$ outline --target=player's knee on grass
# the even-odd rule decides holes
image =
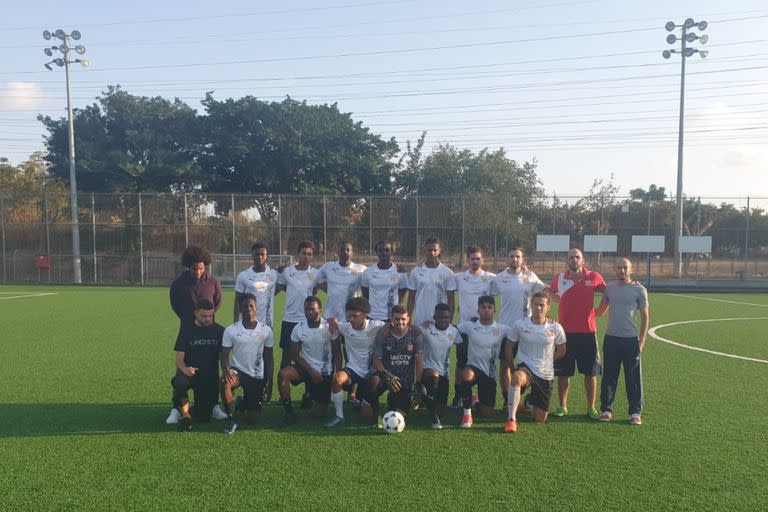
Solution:
[[[537,407],[534,407],[532,413],[535,422],[543,423],[547,421],[549,412]]]

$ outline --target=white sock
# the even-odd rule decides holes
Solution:
[[[463,414],[465,415],[472,416],[472,409],[470,408],[464,408],[463,410]]]
[[[508,387],[508,411],[509,419],[516,421],[516,411],[521,399],[521,392],[520,387],[514,387],[510,384]]]
[[[337,417],[344,418],[343,410],[344,394],[343,390],[336,393],[331,393],[331,400],[333,403],[335,409],[335,413]]]

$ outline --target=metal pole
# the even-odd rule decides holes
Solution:
[[[4,203],[2,194],[0,194],[0,231],[2,243],[2,255],[3,277],[3,282],[7,282],[7,274],[6,251],[6,241],[5,222],[5,218]]]
[[[45,250],[47,255],[50,259],[50,236],[49,213],[49,207],[47,189],[44,189],[44,219],[45,223],[46,245]],[[47,270],[48,278],[48,282],[51,282],[51,265],[49,265]]]
[[[419,206],[418,195],[415,199],[416,201],[416,211],[415,238],[416,242],[415,251],[415,259],[416,263],[418,263],[420,251],[419,234]]]
[[[141,192],[138,195],[138,202],[139,224],[139,233],[140,237],[139,241],[140,261],[140,284],[144,285],[144,260],[143,237],[143,218]]]
[[[747,280],[749,249],[749,239],[750,213],[750,198],[748,195],[747,199],[746,214],[746,221],[745,244],[744,271],[744,279]]]
[[[326,197],[324,194],[323,199],[323,250],[324,262],[327,261],[327,206]]]
[[[278,235],[279,249],[280,259],[279,261],[282,265],[283,246],[282,235],[282,218],[281,195],[278,195]]]
[[[674,275],[679,278],[681,277],[682,273],[680,245],[680,239],[682,235],[683,215],[683,200],[682,196],[683,186],[683,156],[684,134],[684,99],[685,77],[686,45],[686,28],[684,24],[682,28],[681,47],[681,74],[680,97],[679,120],[678,149],[677,181],[676,202],[675,229]]]
[[[93,259],[93,281],[95,285],[98,281],[97,277],[97,260],[96,237],[96,223],[95,202],[95,198],[94,193],[91,193],[92,224],[92,237]]]
[[[234,195],[232,192],[231,197],[231,206],[232,228],[232,268],[233,278],[237,278],[236,252],[236,235],[235,204]]]
[[[185,247],[189,246],[189,233],[188,214],[187,193],[184,193],[183,197],[184,203],[184,213],[185,235]]]
[[[75,155],[74,132],[74,124],[72,107],[71,102],[71,92],[69,60],[65,53],[64,60],[67,100],[68,128],[69,160],[70,186],[70,198],[72,229],[73,263],[73,268],[74,284],[82,284],[80,249],[80,241],[77,196]],[[68,36],[64,38],[64,44],[71,48]]]
[[[461,231],[462,240],[461,245],[460,268],[463,268],[463,262],[464,254],[466,246],[465,239],[465,229],[466,225],[465,210],[465,198],[462,198],[462,233]]]
[[[373,256],[373,211],[373,198],[371,195],[369,198],[369,257],[372,258]]]
[[[652,259],[651,252],[647,252],[647,288],[650,289],[651,285]],[[647,222],[647,235],[650,235],[651,231],[651,207],[652,203],[649,199],[648,203]]]

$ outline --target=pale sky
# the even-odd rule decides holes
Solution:
[[[0,154],[16,164],[43,147],[38,113],[65,116],[64,69],[45,70],[43,29],[81,30],[90,69],[73,68],[72,83],[75,108],[88,104],[108,86],[118,84],[134,95],[179,97],[198,110],[206,91],[214,91],[216,99],[252,95],[265,100],[280,100],[287,95],[312,103],[333,102],[385,138],[395,137],[403,149],[426,129],[428,149],[442,142],[473,150],[505,148],[509,157],[519,161],[536,159],[545,191],[563,196],[586,193],[594,178],[608,179],[612,172],[622,193],[654,183],[676,192],[680,57],[663,60],[667,21],[707,20],[709,43],[691,45],[709,50],[708,59],[687,58],[686,97],[685,194],[692,196],[740,197],[768,195],[768,4],[754,0],[643,1],[561,0],[472,2],[447,0],[231,2],[53,2],[48,0],[7,5],[0,26],[6,36],[0,47]]]

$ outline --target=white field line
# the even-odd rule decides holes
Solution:
[[[768,360],[748,357],[720,352],[683,344],[657,335],[656,330],[671,326],[686,324],[709,322],[732,321],[768,320],[768,317],[750,317],[748,318],[724,318],[710,319],[694,320],[675,322],[656,326],[650,329],[648,334],[655,339],[675,346],[719,356],[761,363],[768,364]]]
[[[732,301],[720,299],[701,297],[689,295],[681,294],[677,294],[671,293],[670,295],[678,297],[685,297],[685,298],[716,302],[733,304],[740,305],[744,305],[760,307],[768,307],[768,304],[762,304],[752,303],[737,301]]]
[[[11,296],[4,297],[0,297],[0,300],[5,300],[23,298],[39,297],[46,296],[56,295],[58,293],[52,292],[48,292],[50,293],[44,293],[30,294]]]

